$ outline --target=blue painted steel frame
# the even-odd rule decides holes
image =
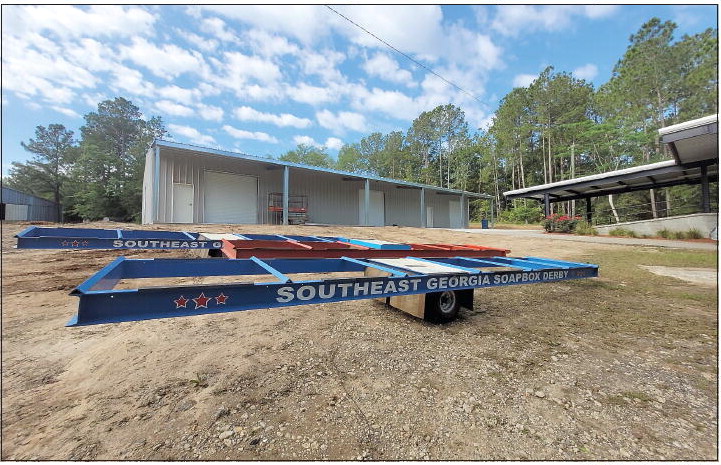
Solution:
[[[566,280],[599,276],[596,265],[538,258],[476,259],[460,257],[424,260],[458,268],[457,273],[423,274],[397,266],[375,263],[370,259],[230,259],[226,260],[204,259],[126,259],[120,256],[70,293],[80,298],[78,313],[67,325],[73,326],[197,315],[203,314],[332,302],[435,292]],[[114,290],[121,279],[258,275],[272,274],[279,280],[272,282],[190,285]],[[287,273],[362,272],[367,268],[376,268],[389,273],[388,277],[360,277],[297,281],[291,281]],[[496,267],[513,268],[493,271]]]
[[[16,235],[18,248],[49,249],[198,249],[219,249],[223,246],[222,241],[209,240],[202,237],[201,233],[181,231],[163,231],[85,228],[51,228],[31,226]],[[339,238],[319,236],[262,234],[236,234],[239,240],[264,240],[320,242],[335,242]]]
[[[222,248],[222,241],[213,241],[200,238],[198,233],[179,231],[163,231],[83,228],[50,228],[31,226],[16,235],[18,248],[49,249],[218,249]]]

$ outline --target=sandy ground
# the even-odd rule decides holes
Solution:
[[[463,311],[458,322],[434,326],[370,300],[73,328],[63,327],[78,306],[69,291],[116,257],[119,251],[16,250],[13,236],[28,225],[3,224],[2,240],[2,459],[105,460],[135,459],[266,460],[530,459],[717,460],[717,289],[650,273],[636,266],[614,266],[633,251],[645,265],[664,265],[665,249],[531,239],[499,235],[491,237],[443,230],[295,226],[199,226],[207,232],[265,232],[349,236],[413,242],[469,243],[508,248],[515,254],[601,263],[600,279],[476,290],[474,311]],[[127,257],[190,257],[189,251],[127,251]],[[134,225],[99,223],[84,226],[138,228]],[[150,229],[181,229],[170,225],[154,225]]]

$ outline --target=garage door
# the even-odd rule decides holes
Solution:
[[[204,223],[257,224],[258,192],[258,181],[255,177],[208,171],[204,171]]]

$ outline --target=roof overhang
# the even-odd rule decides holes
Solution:
[[[676,162],[680,165],[687,165],[711,159],[718,159],[718,115],[712,115],[659,129],[658,133],[661,137],[661,141],[668,146]]]
[[[399,180],[332,169],[295,163],[269,158],[263,158],[241,153],[203,147],[157,139],[153,142],[152,147],[163,147],[181,151],[191,152],[193,156],[222,157],[262,164],[270,168],[290,167],[320,173],[340,175],[346,180],[353,180],[364,181],[365,179],[394,185],[398,187],[404,188],[434,191],[442,195],[454,195],[489,199],[493,198],[491,195],[451,189]]]
[[[706,171],[710,181],[718,181],[718,165],[717,161],[708,160],[684,166],[678,165],[673,159],[661,162],[618,170],[584,177],[505,192],[503,194],[507,199],[524,198],[532,198],[543,202],[547,193],[551,202],[555,202],[595,197],[606,195],[686,184],[697,184],[701,182],[702,170]]]

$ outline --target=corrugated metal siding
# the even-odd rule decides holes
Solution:
[[[28,194],[6,187],[2,187],[1,194],[1,202],[10,205],[27,205],[27,218],[18,218],[18,219],[30,221],[48,221],[55,222],[59,221],[57,204],[51,201]],[[23,208],[19,209],[15,208],[16,211],[26,210]]]
[[[309,171],[291,168],[289,179],[289,194],[294,195],[308,195],[308,222],[325,224],[358,225],[358,197],[357,190],[364,185],[363,181],[344,181],[342,176],[335,174],[322,174]],[[282,183],[280,188],[277,192],[282,192]]]
[[[209,155],[201,151],[197,152],[161,147],[159,168],[160,174],[158,205],[154,222],[170,222],[172,218],[172,183],[192,184],[195,188],[194,209],[194,223],[204,223],[204,174],[206,170],[258,177],[258,224],[271,223],[268,212],[268,194],[283,191],[283,168],[240,159]],[[359,212],[358,197],[365,184],[364,179],[344,180],[345,175],[317,172],[296,168],[290,168],[289,182],[291,195],[306,195],[308,199],[308,222],[344,225],[358,225]],[[398,189],[394,184],[376,181],[370,181],[370,189],[385,192],[385,225],[420,226],[420,189]],[[425,204],[434,208],[434,227],[450,227],[450,222],[448,201],[452,199],[458,200],[460,196],[437,195],[435,191],[427,190]]]

